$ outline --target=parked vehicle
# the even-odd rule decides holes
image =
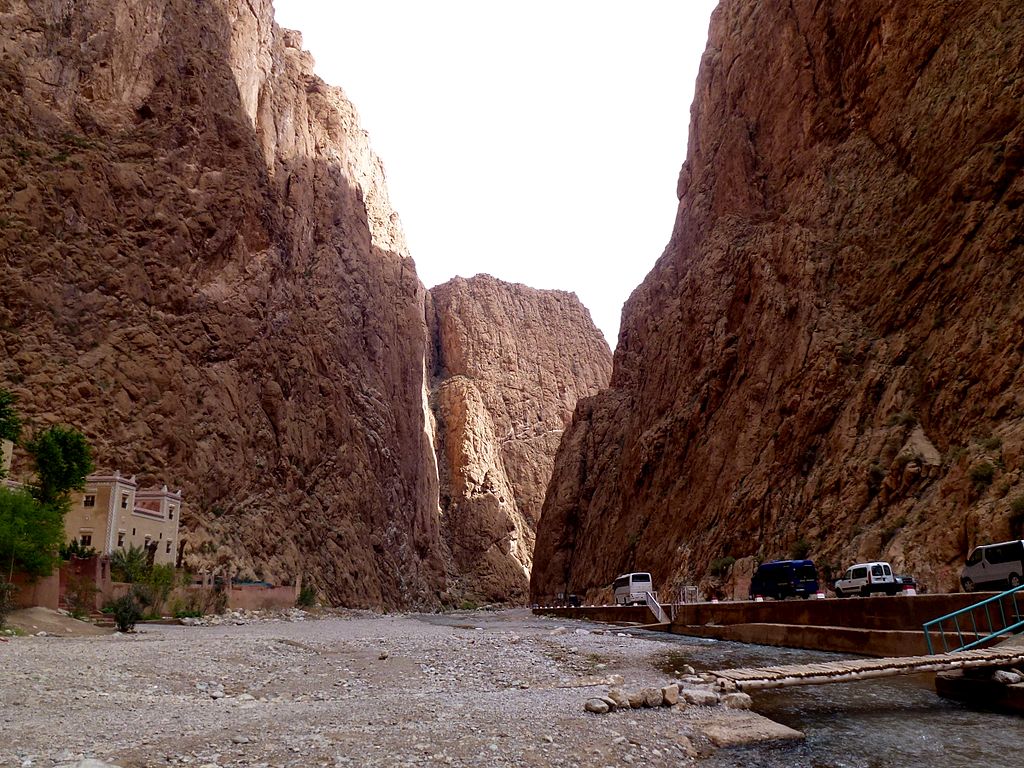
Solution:
[[[981,585],[1015,588],[1021,585],[1024,574],[1024,539],[979,546],[971,552],[961,573],[960,580],[964,592],[971,592]]]
[[[750,588],[750,600],[759,596],[780,599],[788,597],[801,597],[805,599],[819,590],[819,584],[816,568],[811,560],[776,560],[759,565],[752,578]]]
[[[834,588],[837,597],[844,597],[856,594],[863,596],[869,596],[873,593],[880,592],[890,595],[898,594],[902,589],[903,585],[902,580],[895,575],[889,563],[880,561],[853,565],[846,572],[843,578],[836,581]]]
[[[646,604],[646,593],[654,591],[650,573],[644,571],[619,575],[613,583],[615,605]]]

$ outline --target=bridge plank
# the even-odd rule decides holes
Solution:
[[[976,649],[963,652],[938,654],[932,656],[898,657],[883,659],[848,660],[842,661],[714,671],[710,673],[719,679],[719,685],[727,681],[744,690],[795,685],[819,684],[889,677],[917,672],[929,672],[968,667],[984,667],[1007,666],[1024,663],[1024,649],[1008,648],[1004,649]]]

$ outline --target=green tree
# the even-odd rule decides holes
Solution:
[[[14,407],[16,399],[14,395],[7,390],[0,388],[0,439],[10,440],[15,443],[19,440],[21,428],[21,420]]]
[[[60,425],[55,425],[35,435],[26,443],[25,448],[34,459],[38,481],[34,491],[35,498],[43,505],[58,505],[63,509],[67,503],[70,490],[83,489],[86,476],[94,469],[90,448],[84,436],[78,430]]]
[[[34,578],[49,575],[59,558],[58,551],[64,536],[63,510],[57,506],[40,504],[31,494],[23,490],[0,489],[0,559],[10,575],[16,567]]]

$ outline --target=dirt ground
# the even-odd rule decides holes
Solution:
[[[41,632],[51,635],[66,637],[78,637],[104,635],[112,634],[114,630],[96,626],[90,623],[74,619],[64,614],[41,607],[35,607],[12,612],[5,621],[5,626],[27,635],[36,635]]]
[[[750,713],[698,706],[624,710],[597,716],[583,711],[586,699],[606,692],[611,675],[622,675],[626,689],[669,683],[653,661],[664,648],[654,640],[628,635],[608,626],[538,617],[522,610],[444,615],[357,615],[288,621],[281,618],[239,625],[199,626],[142,626],[138,633],[71,637],[14,636],[0,645],[0,766],[53,766],[95,757],[124,766],[407,766],[430,765],[475,766],[676,766],[692,762],[694,752],[713,749],[703,727],[751,729]]]

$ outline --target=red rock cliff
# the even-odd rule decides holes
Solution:
[[[595,393],[609,382],[612,353],[575,294],[538,290],[480,275],[470,279],[457,278],[431,290],[433,332],[436,348],[432,401],[436,415],[443,533],[451,559],[452,591],[458,600],[522,602],[526,600],[537,524],[558,443],[578,399]]]
[[[920,576],[930,589],[954,587],[962,557],[975,542],[1019,536],[1024,525],[1024,376],[1022,207],[1024,200],[1024,6],[1010,0],[859,0],[842,4],[724,0],[714,14],[693,105],[688,157],[679,179],[677,224],[666,252],[626,305],[610,390],[580,403],[561,445],[541,518],[531,590],[537,599],[565,589],[596,594],[621,570],[650,569],[662,590],[707,579],[710,561],[726,557],[770,558],[808,551],[826,571],[866,558],[885,558]]]
[[[274,26],[270,0],[110,0],[39,2],[7,0],[0,7],[0,383],[14,390],[26,415],[37,423],[60,419],[84,427],[104,465],[184,488],[191,511],[188,558],[275,580],[303,572],[332,600],[357,605],[436,605],[446,585],[437,514],[437,477],[425,404],[426,300],[385,193],[382,170],[345,95],[316,78],[298,35]]]

